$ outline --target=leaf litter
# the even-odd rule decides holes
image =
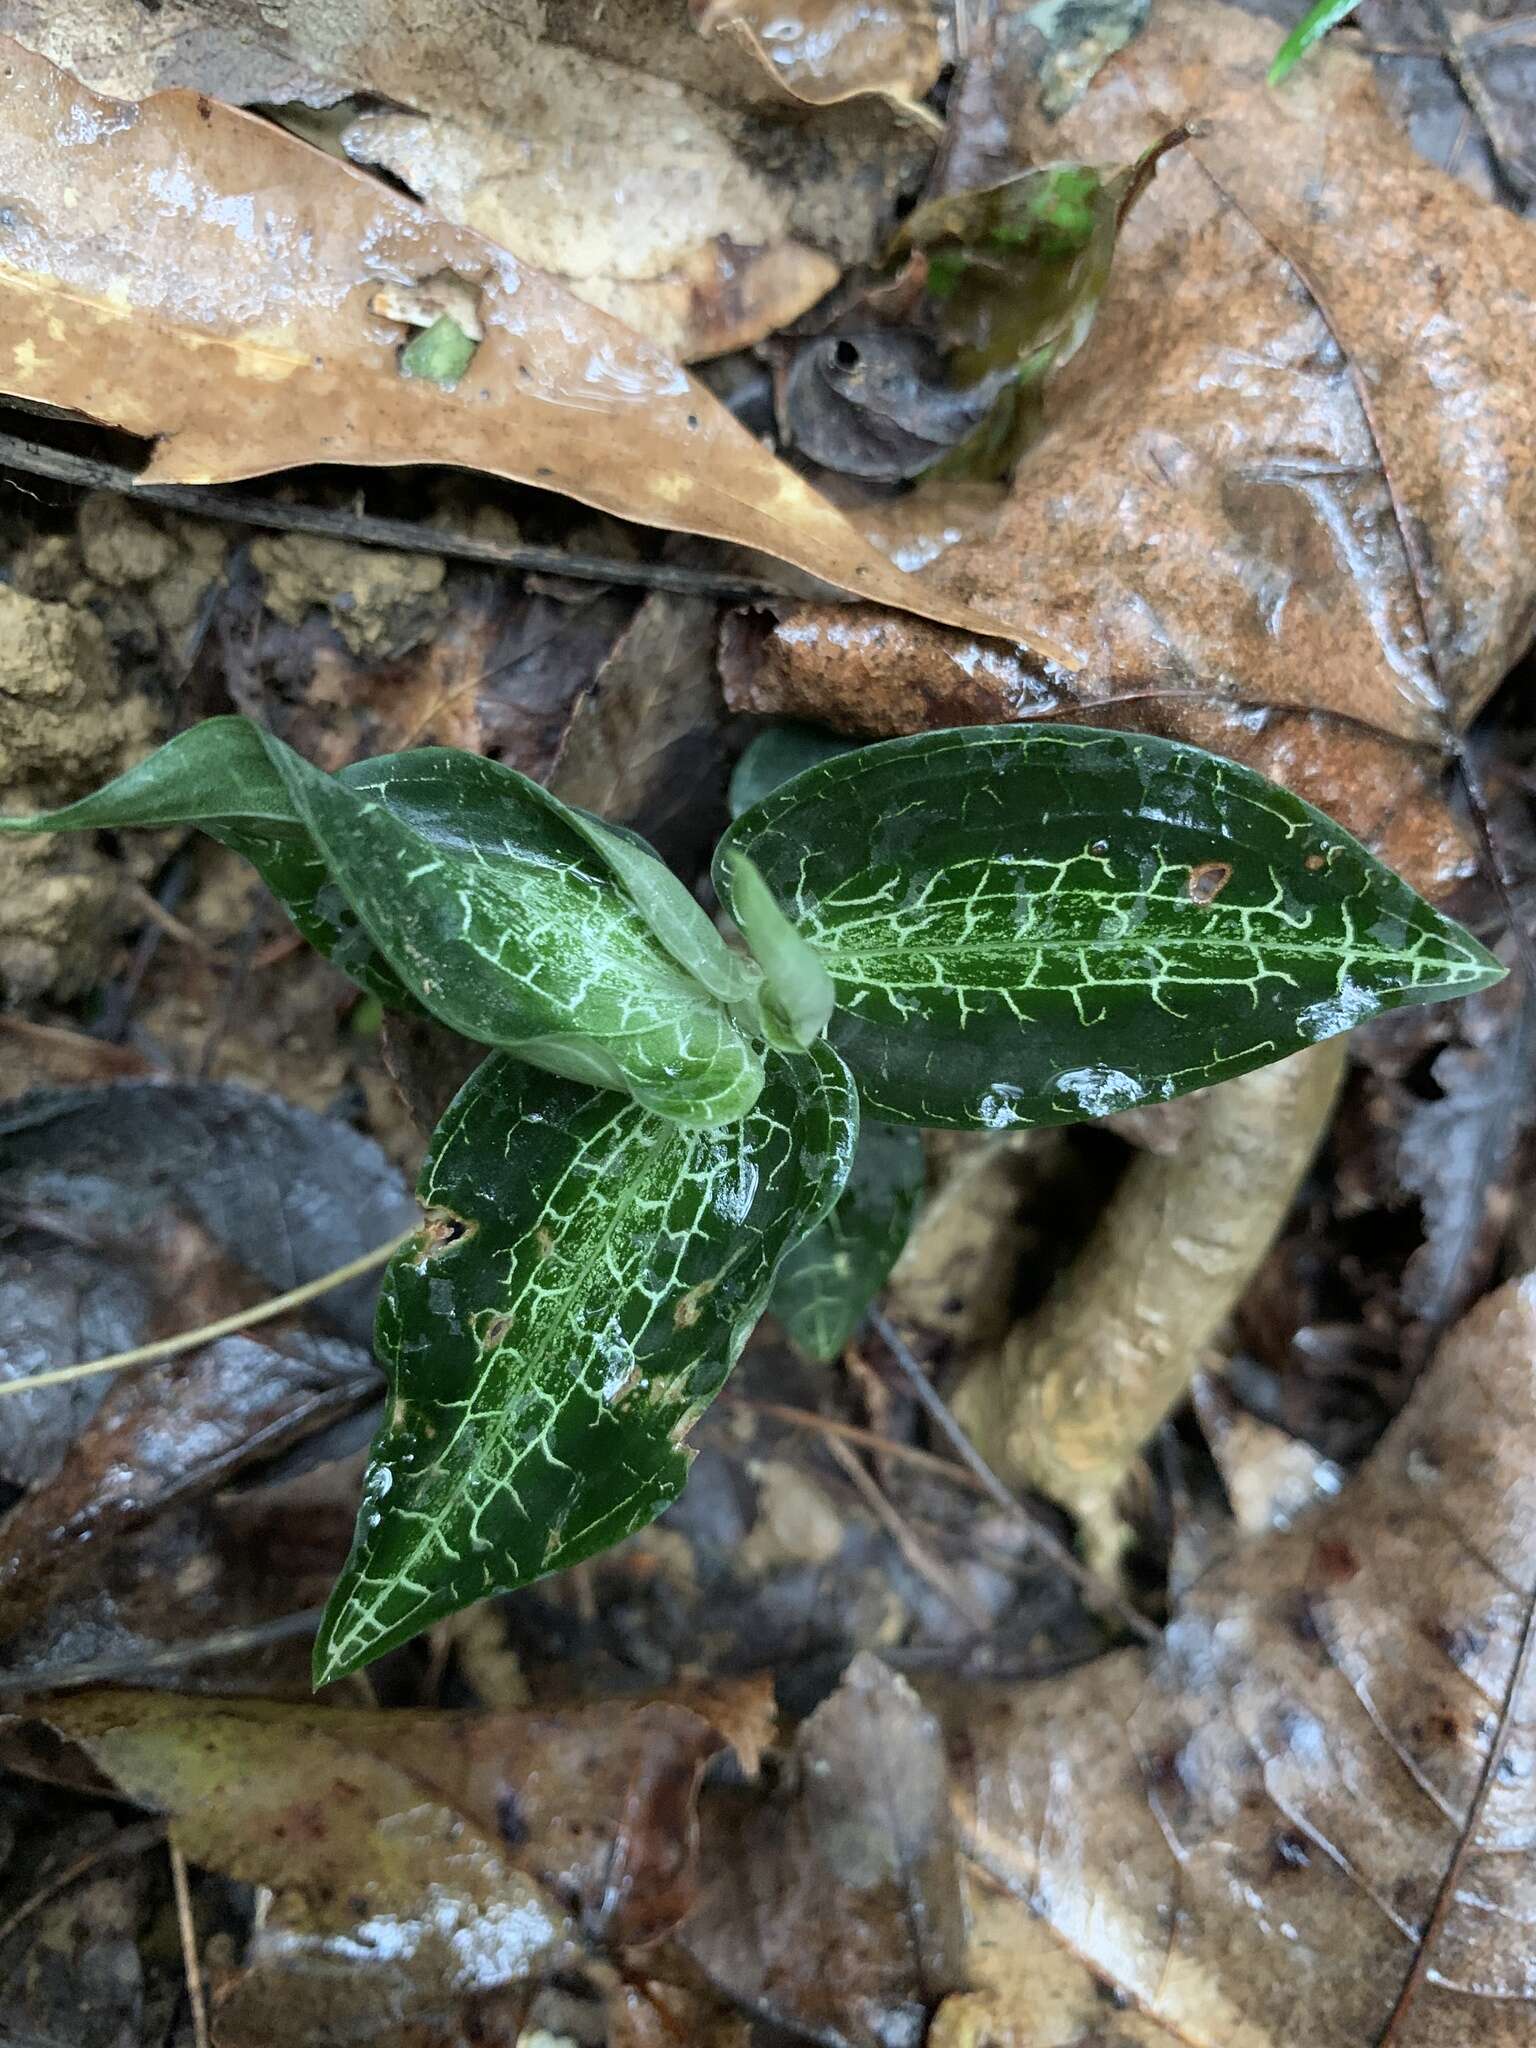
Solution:
[[[193,1865],[193,1909],[216,2041],[581,2044],[934,2043],[940,2048],[1269,2048],[1500,2048],[1532,2038],[1527,1970],[1532,1288],[1529,1279],[1526,991],[1515,982],[1364,1038],[1321,1153],[1268,1254],[1242,1171],[1199,1196],[1257,1234],[1232,1260],[1235,1315],[1196,1334],[1195,1410],[1121,1458],[1130,1586],[1168,1625],[1156,1649],[1118,1649],[1049,1564],[922,1439],[909,1389],[855,1324],[836,1366],[814,1368],[764,1331],[720,1407],[678,1507],[613,1554],[459,1620],[377,1668],[372,1705],[306,1703],[302,1625],[339,1563],[358,1475],[346,1416],[368,1400],[366,1288],[345,1324],[272,1325],[129,1380],[59,1389],[5,1448],[4,1689],[65,1687],[6,1728],[0,1908],[0,2021],[27,2039],[192,2040],[165,1870],[121,1803],[166,1816]],[[1058,21],[1039,8],[970,25],[938,188],[980,187],[1034,163],[1121,162],[1191,113],[1210,125],[1160,171],[1125,231],[1096,330],[1056,381],[1011,491],[941,484],[863,505],[833,476],[835,502],[934,591],[1087,655],[1075,683],[997,642],[787,600],[727,627],[724,669],[734,704],[863,734],[1042,713],[1177,733],[1279,773],[1490,932],[1499,908],[1440,789],[1440,764],[1529,637],[1532,541],[1521,446],[1528,258],[1498,154],[1519,123],[1463,123],[1457,65],[1521,109],[1519,26],[1433,19],[1366,7],[1366,47],[1313,50],[1274,102],[1257,89],[1284,27],[1169,3]],[[58,744],[26,757],[26,804],[67,800],[159,736],[183,676],[337,767],[416,731],[507,760],[698,865],[744,733],[717,689],[711,602],[527,587],[419,558],[251,539],[100,497],[76,518],[3,507],[9,574],[90,686],[48,701]],[[73,984],[45,964],[2,1056],[96,1080],[140,1063],[190,1076],[221,1003],[220,1039],[269,1097],[163,1081],[32,1101],[0,1140],[11,1352],[61,1363],[255,1299],[409,1212],[400,1178],[357,1150],[358,1123],[413,1172],[421,1150],[395,1086],[433,1123],[463,1050],[447,1033],[377,1026],[321,976],[287,1042],[296,961],[241,975],[251,909],[213,861],[157,849],[133,879],[205,946],[160,934],[142,972],[122,944],[126,845],[78,846],[104,904]],[[950,1391],[1051,1316],[1051,1282],[1080,1288],[1091,1351],[1094,1223],[1152,1225],[1129,1317],[1155,1309],[1170,1239],[1214,1285],[1176,1215],[1202,1171],[1200,1100],[1186,1116],[928,1145],[930,1189],[887,1301]],[[281,43],[243,14],[166,2],[153,40],[111,5],[0,17],[106,92],[184,83],[236,104],[308,99],[339,134],[418,151],[450,214],[495,179],[522,80],[481,85],[491,30],[456,8],[407,52],[392,23],[351,9],[329,41],[293,7]],[[636,3],[545,11],[533,76],[609,83],[652,35],[636,106],[663,84],[774,192],[762,138],[856,115],[810,182],[866,167],[849,241],[809,240],[836,270],[880,254],[872,223],[930,148],[924,128],[872,99],[927,90],[923,11],[882,10],[905,39],[834,42],[838,104],[811,114],[735,29],[709,36]],[[1527,890],[1528,745],[1511,707],[1478,734],[1492,832],[1516,904]],[[384,310],[364,420],[430,313],[423,260]],[[570,534],[471,482],[431,516]],[[665,334],[666,291],[626,315],[686,356],[712,320]],[[48,949],[68,927],[56,894],[23,937]],[[447,267],[478,295],[491,274],[453,241]],[[374,75],[344,43],[356,18],[382,43]],[[634,545],[608,521],[580,537],[601,554]],[[106,981],[108,1030],[70,993]],[[1394,121],[1464,183],[1424,172]],[[251,444],[250,416],[226,404],[225,441]],[[141,1690],[80,1693],[93,1668]],[[336,1112],[304,1124],[279,1095]],[[30,957],[6,932],[0,975]]]
[[[134,107],[97,97],[16,45],[6,64],[8,182],[31,195],[16,215],[0,277],[0,382],[18,398],[69,408],[158,442],[143,479],[211,483],[319,460],[380,465],[433,461],[501,473],[659,527],[704,532],[788,558],[867,597],[923,603],[923,588],[891,567],[836,512],[757,443],[671,359],[606,314],[574,305],[562,283],[256,119],[192,93],[167,93]],[[449,390],[430,379],[400,376],[395,353],[409,330],[366,309],[379,285],[434,277],[447,270],[473,283],[485,332],[471,376]],[[197,252],[195,275],[166,267],[163,247],[102,259],[129,223],[154,236],[168,179]],[[980,616],[939,599],[941,613],[980,626]],[[263,195],[259,227],[253,201],[230,203],[230,190]],[[137,281],[128,303],[120,301],[122,261]],[[85,162],[66,138],[90,136]],[[230,413],[231,379],[244,402]]]

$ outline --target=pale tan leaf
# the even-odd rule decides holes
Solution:
[[[1107,1983],[1189,2048],[1524,2048],[1536,2040],[1536,1971],[1528,1932],[1536,1913],[1536,1681],[1529,1656],[1536,1562],[1536,1275],[1486,1298],[1450,1336],[1413,1400],[1337,1504],[1210,1572],[1183,1605],[1155,1656],[1133,1650],[1028,1688],[971,1689],[951,1701],[961,1833],[974,1860]]]
[[[843,266],[875,256],[890,233],[899,199],[916,195],[934,147],[928,130],[868,97],[851,106],[793,107],[749,50],[698,40],[681,0],[549,0],[518,6],[491,0],[443,0],[429,9],[364,0],[158,0],[153,35],[145,35],[141,0],[74,0],[62,9],[0,0],[0,27],[100,91],[131,98],[180,85],[241,105],[286,101],[324,107],[325,147],[389,169],[446,219],[486,234],[686,362],[748,344],[800,314],[835,282]],[[333,104],[361,97],[387,106],[361,114]],[[313,117],[294,106],[284,117],[320,134]]]
[[[145,479],[207,484],[309,462],[458,464],[536,484],[643,523],[731,539],[794,562],[842,589],[896,606],[928,604],[924,586],[875,554],[832,507],[774,459],[670,358],[480,237],[449,225],[262,121],[188,92],[162,93],[138,105],[103,99],[14,44],[0,63],[0,187],[17,195],[0,249],[0,386],[15,395],[71,409],[158,441]],[[379,286],[435,279],[448,270],[474,283],[486,338],[454,390],[400,374],[396,349],[411,331],[369,310]],[[980,617],[941,598],[936,615],[977,629]]]
[[[738,36],[788,96],[819,107],[874,92],[911,106],[938,78],[941,60],[937,21],[930,0],[797,0],[793,5],[777,5],[771,0],[690,0],[692,16],[701,33],[712,36],[725,32]]]

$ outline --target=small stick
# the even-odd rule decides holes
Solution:
[[[0,433],[0,466],[81,488],[107,490],[205,518],[269,529],[313,534],[404,551],[440,555],[509,569],[742,602],[784,595],[761,580],[672,564],[627,561],[552,548],[488,540],[419,522],[251,497],[203,486],[140,483],[131,470]]]
[[[739,1394],[728,1388],[722,1398],[726,1404],[739,1406],[794,1427],[827,1435],[922,1469],[974,1491],[988,1493],[986,1484],[967,1468],[941,1456],[884,1436],[873,1430],[821,1415],[814,1411]]]
[[[185,1857],[172,1839],[168,1846],[186,1980],[191,2009],[195,2048],[211,2048],[202,1974],[197,1949]]]
[[[120,1828],[108,1839],[76,1858],[35,1891],[0,1924],[0,1944],[4,1943],[20,1925],[82,1877],[113,1857],[136,1854],[154,1846],[163,1839],[166,1823],[156,1818]]]
[[[835,1435],[826,1438],[826,1448],[873,1515],[889,1535],[910,1567],[920,1576],[954,1609],[972,1630],[983,1635],[991,1629],[992,1616],[949,1567],[930,1550],[848,1446]]]
[[[413,1229],[353,1260],[294,1289],[191,1331],[95,1359],[0,1383],[0,1395],[14,1394],[177,1355],[283,1314],[386,1262],[415,1233]]]
[[[1146,1644],[1157,1644],[1161,1633],[1110,1585],[1098,1576],[1005,1486],[943,1402],[904,1339],[881,1309],[871,1311],[871,1322],[925,1410],[994,1502],[1015,1520],[1027,1527],[1037,1547],[1074,1581],[1093,1606],[1108,1606],[1129,1630]]]
[[[79,1664],[0,1672],[0,1695],[34,1694],[121,1680],[142,1681],[148,1674],[176,1670],[207,1659],[240,1654],[317,1631],[325,1609],[318,1607],[276,1617],[266,1622],[219,1631],[200,1638],[121,1655],[104,1657]]]

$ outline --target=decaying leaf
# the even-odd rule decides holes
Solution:
[[[927,573],[957,595],[1074,645],[1086,663],[1070,694],[1032,663],[898,622],[852,634],[814,607],[739,631],[728,670],[740,708],[808,718],[867,733],[1056,713],[1177,734],[1265,769],[1320,804],[1423,885],[1464,869],[1466,856],[1436,796],[1443,731],[1464,725],[1529,640],[1536,561],[1536,475],[1524,460],[1536,387],[1536,229],[1429,169],[1394,129],[1363,60],[1329,44],[1275,97],[1262,83],[1273,31],[1237,10],[1167,3],[1148,30],[1102,69],[1085,98],[1053,126],[1023,113],[1012,132],[1017,155],[1127,162],[1187,112],[1210,128],[1167,160],[1126,226],[1094,336],[1058,384],[1051,422],[990,531],[947,547]]]
[[[695,1802],[703,1766],[727,1741],[705,1712],[667,1702],[572,1709],[559,1715],[389,1712],[134,1693],[88,1693],[45,1703],[36,1718],[89,1759],[123,1796],[170,1816],[172,1837],[192,1862],[271,1890],[274,1902],[245,1967],[219,1986],[221,2039],[260,2042],[277,2008],[300,2043],[389,2038],[404,2023],[473,2014],[479,2002],[580,1961],[582,1932],[618,1946],[655,1939],[688,1910],[695,1882]],[[734,1710],[761,1724],[766,1695],[761,1683],[741,1681]]]
[[[118,1383],[71,1444],[59,1470],[0,1519],[0,1639],[8,1638],[96,1568],[118,1539],[174,1505],[209,1491],[250,1463],[269,1458],[364,1404],[380,1390],[380,1377],[365,1351],[337,1340],[291,1330],[254,1337],[236,1336]]]
[[[945,1766],[938,1725],[906,1682],[865,1653],[852,1661],[840,1687],[798,1730],[786,1779],[764,1793],[717,1794],[705,1808],[700,1900],[679,1931],[680,1943],[709,1980],[751,2011],[832,2048],[879,2048],[921,2040],[925,2011],[963,1981],[964,1931],[957,1863],[945,1800]]]
[[[980,1869],[1143,2016],[1128,2038],[1198,2048],[1363,2048],[1526,2048],[1536,2029],[1528,1931],[1533,1911],[1531,1728],[1536,1422],[1530,1361],[1536,1344],[1536,1279],[1525,1277],[1483,1301],[1449,1338],[1415,1397],[1338,1502],[1210,1572],[1183,1605],[1156,1655],[1134,1651],[1013,1692],[973,1688],[948,1700],[961,1836]],[[1015,2048],[1088,2048],[1093,2032],[1037,2033],[1027,2006],[983,2038]],[[937,2037],[954,2046],[977,2036],[944,2030]]]
[[[785,111],[783,90],[747,47],[697,38],[681,0],[616,0],[600,10],[581,0],[514,8],[451,0],[429,10],[400,8],[387,0],[285,0],[279,12],[254,0],[167,0],[147,38],[136,0],[77,0],[64,10],[0,0],[0,26],[102,92],[133,98],[177,85],[247,106],[289,99],[327,108],[327,148],[387,169],[453,223],[477,230],[686,361],[744,346],[802,312],[837,280],[842,265],[869,258],[889,232],[896,199],[917,189],[932,151],[931,135],[876,102]],[[903,11],[894,14],[883,61],[922,90],[937,72],[936,40]]]
[[[229,1287],[231,1266],[256,1284],[251,1299],[299,1286],[389,1241],[417,1215],[403,1182],[376,1145],[342,1124],[246,1089],[224,1085],[128,1081],[109,1088],[37,1091],[0,1114],[0,1203],[22,1223],[0,1247],[0,1373],[10,1379],[121,1349],[198,1325],[198,1300],[191,1283],[200,1268],[215,1291]],[[33,1485],[57,1472],[70,1441],[109,1392],[109,1378],[89,1378],[8,1397],[0,1404],[0,1475],[15,1484]],[[369,1344],[376,1280],[367,1274],[323,1298],[319,1325],[363,1349]],[[187,1265],[179,1271],[172,1256],[179,1227],[191,1228]],[[205,1298],[209,1319],[236,1304]],[[161,1272],[149,1270],[148,1244],[160,1246]],[[209,1246],[226,1263],[209,1265]]]
[[[639,831],[677,867],[703,855],[717,819],[709,816],[710,793],[724,798],[724,710],[714,666],[714,608],[708,601],[655,592],[647,597],[572,710],[548,783],[562,800]]]
[[[209,1496],[255,1465],[280,1473],[287,1453],[323,1464],[361,1445],[381,1379],[368,1351],[375,1280],[368,1275],[312,1302],[305,1313],[125,1376],[98,1375],[0,1399],[0,1480],[23,1491],[0,1522],[0,1627],[7,1675],[100,1655],[148,1653],[159,1643],[303,1606],[312,1575],[299,1561],[307,1542],[319,1547],[321,1584],[341,1555],[317,1504],[290,1526],[265,1529],[259,1555],[287,1550],[284,1566],[258,1590],[222,1557]],[[342,1124],[240,1087],[130,1082],[90,1090],[42,1090],[6,1109],[0,1129],[0,1374],[7,1380],[179,1333],[251,1305],[390,1241],[415,1217],[404,1183],[373,1144]]]
[[[839,514],[775,460],[673,361],[545,275],[263,122],[192,93],[170,92],[136,105],[101,99],[16,45],[6,54],[0,180],[25,196],[0,254],[0,384],[18,397],[73,409],[159,441],[146,478],[206,483],[322,459],[376,465],[437,461],[515,477],[650,524],[730,538],[798,562],[823,579],[895,605],[924,601],[923,587],[874,553]],[[484,334],[469,374],[452,389],[400,373],[396,352],[410,331],[367,310],[380,284],[437,278],[450,270],[475,284]],[[942,617],[990,629],[965,607],[939,600]],[[180,225],[179,249],[167,246],[167,222]]]
[[[799,0],[792,6],[769,5],[767,0],[690,0],[690,11],[701,34],[729,33],[739,38],[789,96],[814,106],[825,106],[864,93],[879,93],[907,106],[918,100],[937,81],[941,58],[937,21],[930,0]]]

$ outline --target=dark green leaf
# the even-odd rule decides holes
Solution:
[[[1269,71],[1268,82],[1272,87],[1281,83],[1304,54],[1331,29],[1349,16],[1360,0],[1317,0],[1284,41]]]
[[[353,1552],[330,1602],[314,1653],[317,1683],[364,1663],[456,1608],[586,1558],[653,1519],[681,1490],[692,1457],[682,1439],[719,1388],[765,1304],[780,1257],[838,1198],[857,1137],[857,1100],[843,1065],[824,1043],[805,1056],[769,1055],[766,1087],[747,1117],[716,1133],[687,1132],[625,1100],[541,1075],[507,1057],[491,1057],[467,1083],[439,1125],[418,1189],[429,1220],[387,1270],[375,1342],[392,1384],[388,1418],[374,1446]]]
[[[195,823],[251,859],[307,939],[388,1005],[421,1007],[477,1042],[510,1046],[555,1071],[631,1093],[660,1113],[703,1124],[739,1116],[761,1085],[761,1061],[715,997],[751,1008],[760,979],[754,967],[731,953],[687,891],[637,839],[568,808],[511,769],[466,752],[430,748],[366,761],[326,776],[246,720],[226,717],[197,726],[93,796],[38,818],[0,820],[7,831]]]
[[[847,1186],[832,1212],[791,1251],[780,1266],[769,1305],[797,1343],[810,1356],[826,1363],[839,1355],[900,1256],[925,1182],[924,1153],[917,1131],[864,1118]]]
[[[1324,815],[1248,770],[1182,744],[1056,725],[954,730],[887,742],[813,767],[734,822],[721,845],[746,850],[833,975],[839,1007],[829,1028],[872,1114],[929,1125],[980,1128],[1078,1120],[1173,1096],[1275,1060],[1390,1008],[1472,992],[1503,972],[1471,936],[1433,910]]]
[[[804,769],[856,748],[858,743],[816,726],[787,721],[770,725],[755,736],[743,753],[730,779],[729,806],[733,819]]]

